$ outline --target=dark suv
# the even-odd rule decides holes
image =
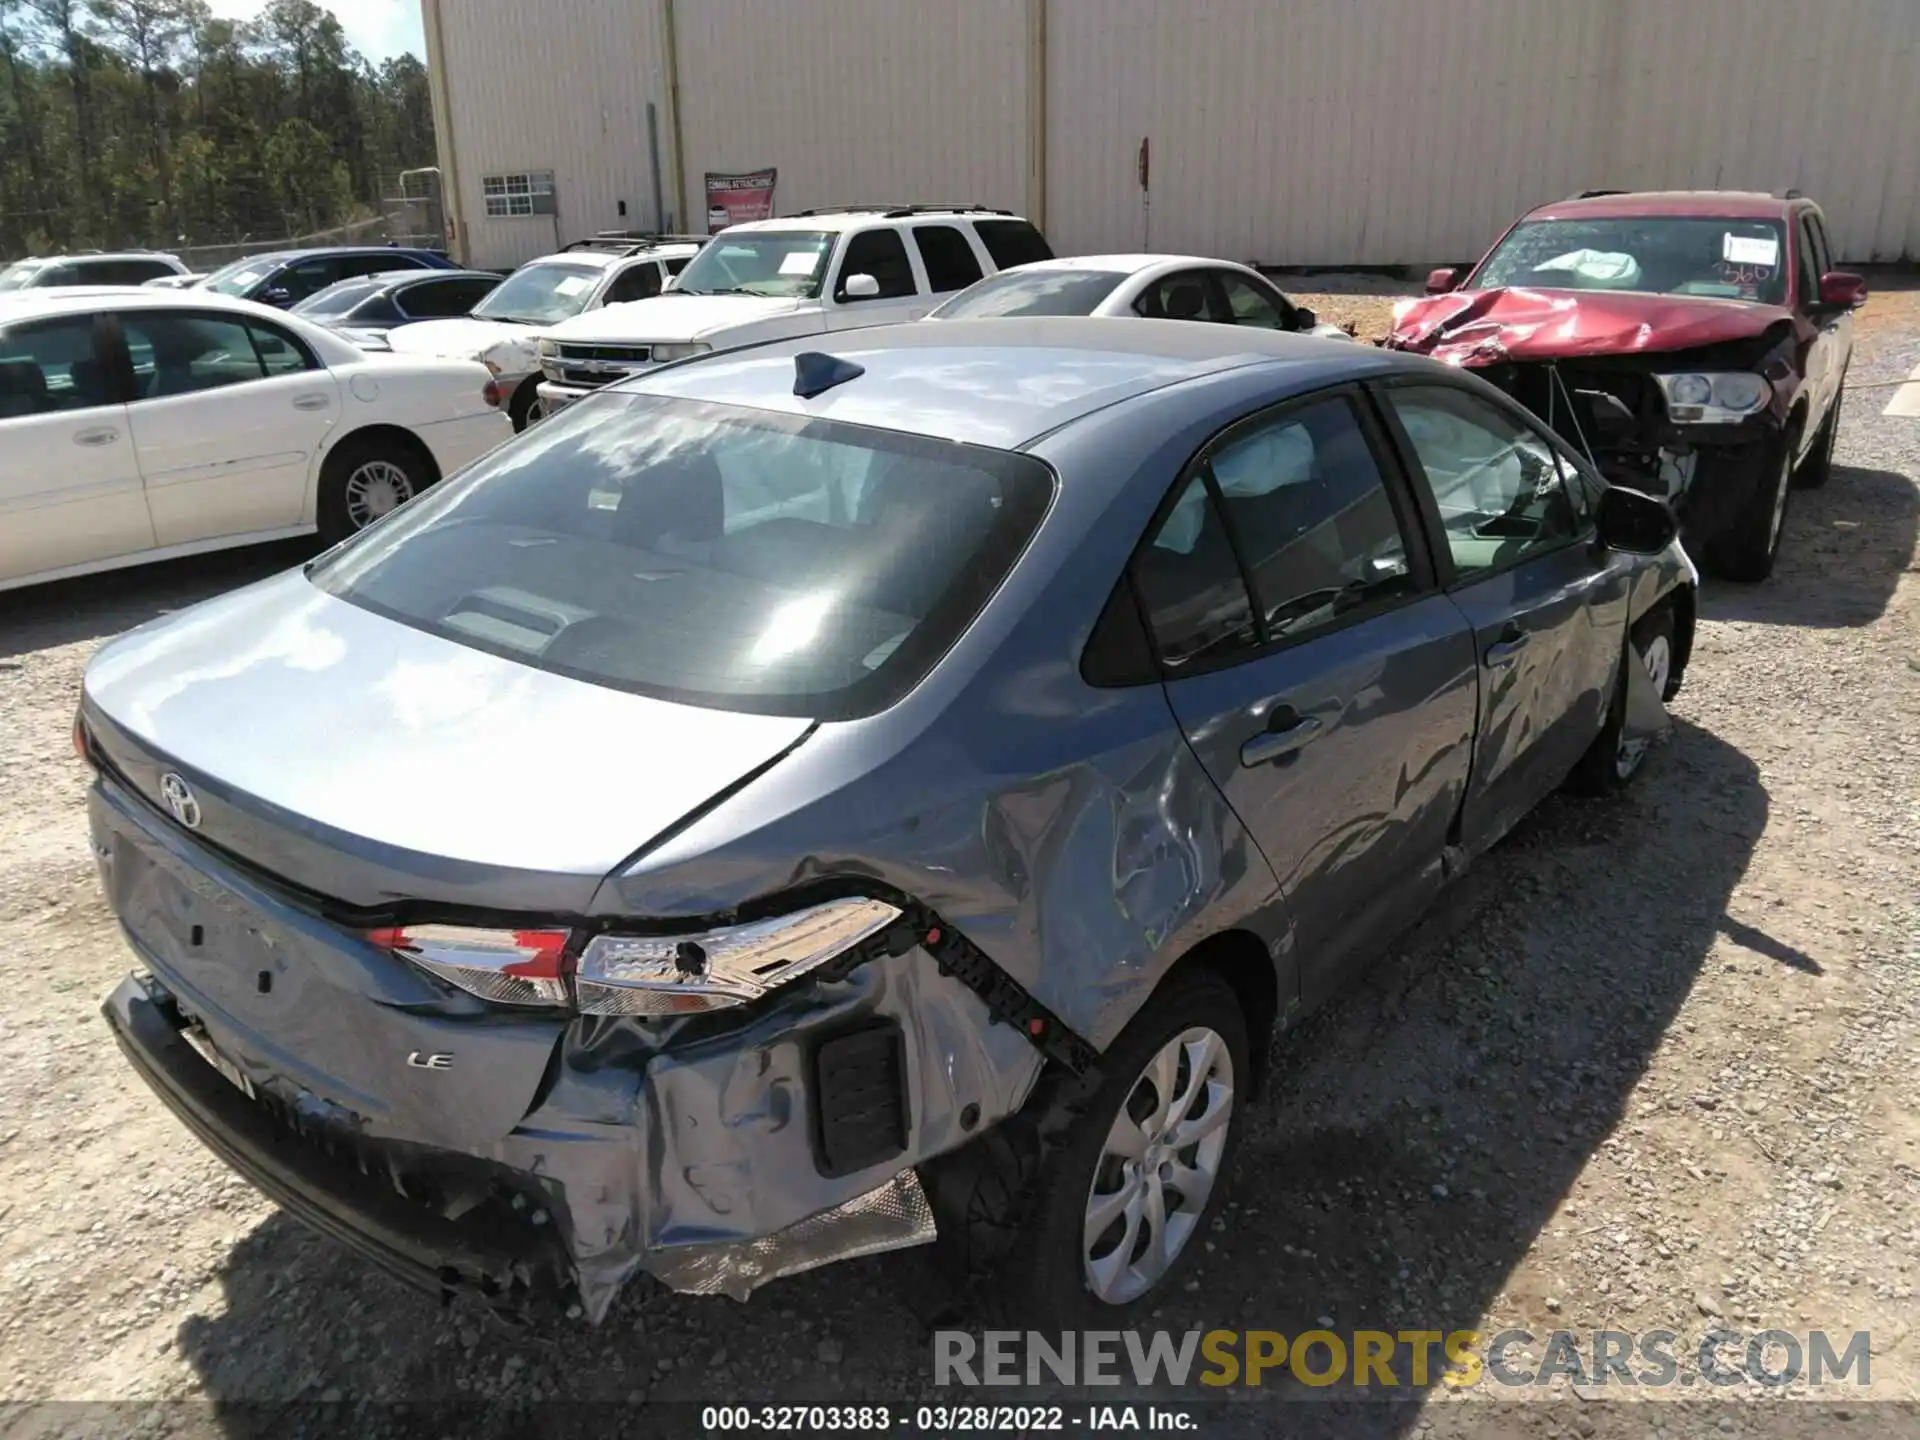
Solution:
[[[1642,193],[1598,191],[1538,208],[1516,222],[1464,279],[1453,269],[1432,272],[1428,296],[1401,313],[1385,344],[1472,368],[1531,407],[1613,479],[1670,499],[1682,521],[1689,546],[1711,570],[1729,579],[1759,581],[1774,567],[1791,485],[1819,486],[1828,478],[1852,340],[1852,312],[1866,301],[1862,277],[1835,268],[1820,208],[1802,196],[1710,191]]]

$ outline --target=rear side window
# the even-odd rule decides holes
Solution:
[[[772,714],[848,719],[887,707],[930,670],[1003,579],[1043,515],[1052,492],[1052,472],[1029,456],[805,417],[636,394],[605,393],[545,421],[536,444],[504,447],[378,528],[375,544],[350,543],[308,572],[328,594],[463,644],[586,681],[691,704]]]
[[[935,293],[958,291],[982,278],[982,271],[970,244],[958,229],[944,225],[918,225],[913,228],[913,237],[927,275],[929,290]]]
[[[110,403],[104,368],[94,357],[92,315],[65,317],[17,327],[0,336],[0,420],[51,412],[82,409]]]
[[[863,299],[907,298],[917,294],[911,266],[900,234],[893,229],[875,229],[856,234],[849,240],[835,293],[836,300],[847,303],[857,303]],[[847,278],[857,274],[871,275],[878,284],[878,294],[873,296],[849,296],[846,292]]]
[[[1015,219],[988,219],[973,222],[975,230],[998,270],[1055,257],[1043,235],[1028,221]]]

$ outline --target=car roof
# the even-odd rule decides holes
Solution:
[[[1301,390],[1340,379],[1406,367],[1402,356],[1345,341],[1241,327],[1146,319],[1125,324],[1085,317],[1022,317],[878,327],[791,339],[661,369],[617,386],[621,390],[815,416],[1012,450],[1112,404],[1188,380],[1256,364],[1274,364],[1296,372]],[[795,354],[825,347],[834,357],[862,366],[864,373],[808,400],[793,394]]]
[[[523,269],[546,264],[582,264],[595,268],[607,268],[622,262],[696,255],[702,247],[693,242],[667,242],[638,249],[611,247],[607,248],[583,248],[549,253],[524,262],[517,268]]]
[[[93,251],[27,256],[10,263],[44,265],[134,260],[153,260],[180,264],[179,257],[173,253],[147,250]]]
[[[1244,269],[1240,265],[1216,257],[1163,253],[1114,253],[1110,254],[1078,255],[1031,262],[1011,268],[1018,271],[1069,270],[1117,271],[1132,274],[1162,266],[1173,268],[1199,266]]]
[[[1589,218],[1688,217],[1745,219],[1782,219],[1797,201],[1760,192],[1699,190],[1691,191],[1630,192],[1570,198],[1536,208],[1525,216],[1527,220]]]
[[[260,253],[227,263],[284,263],[317,257],[352,256],[371,254],[391,254],[422,255],[436,253],[413,247],[379,246],[338,246],[301,248]]]
[[[113,309],[177,309],[186,308],[230,311],[261,319],[283,320],[284,312],[249,301],[201,289],[182,290],[139,286],[76,286],[12,292],[0,296],[0,308],[9,322],[100,309],[102,300],[111,300]]]
[[[809,214],[797,214],[735,224],[720,232],[716,239],[732,234],[787,231],[838,232],[878,225],[894,227],[931,221],[1008,221],[1029,224],[1024,218],[1006,211],[972,207],[873,207],[832,208]]]

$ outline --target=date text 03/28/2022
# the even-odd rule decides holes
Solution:
[[[1115,1431],[1196,1432],[1199,1418],[1181,1407],[1136,1405],[961,1405],[771,1406],[706,1406],[700,1414],[704,1433],[817,1433],[897,1430],[910,1433],[972,1433],[1001,1432],[1016,1434],[1076,1431]]]

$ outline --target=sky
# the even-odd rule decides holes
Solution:
[[[339,20],[349,42],[375,63],[407,51],[425,60],[421,0],[315,0],[321,8],[330,10]],[[210,0],[214,14],[225,17],[250,18],[262,8],[266,0]]]

